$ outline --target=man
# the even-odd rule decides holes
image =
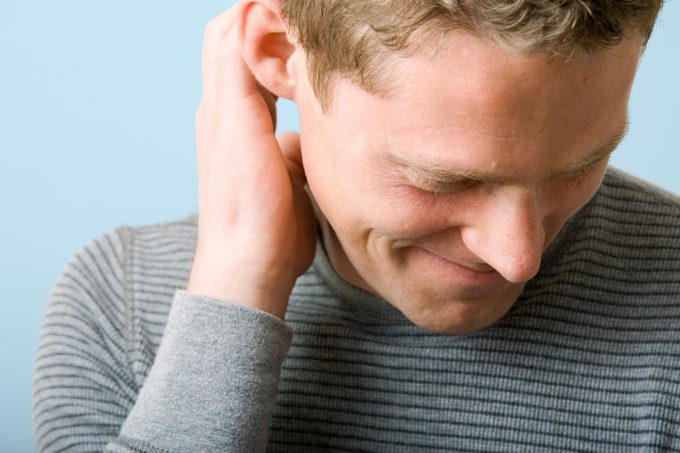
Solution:
[[[70,261],[56,285],[45,316],[36,370],[34,400],[36,441],[39,451],[100,450],[123,452],[210,451],[680,451],[680,202],[676,197],[606,166],[609,156],[626,132],[628,99],[637,64],[659,9],[660,1],[499,2],[336,0],[244,0],[214,20],[206,29],[203,57],[203,98],[196,115],[199,215],[169,224],[120,228],[86,246]],[[301,134],[273,135],[275,98],[293,99],[300,111]]]

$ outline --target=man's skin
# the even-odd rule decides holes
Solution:
[[[569,218],[593,196],[602,181],[609,155],[625,133],[629,95],[642,46],[635,32],[615,46],[592,53],[577,51],[572,61],[552,60],[544,55],[514,56],[494,43],[457,30],[445,35],[440,52],[422,50],[409,57],[392,56],[389,88],[379,95],[372,95],[343,79],[334,84],[331,108],[323,113],[307,78],[305,56],[280,19],[276,0],[244,0],[214,20],[206,30],[203,58],[204,95],[196,119],[199,184],[199,218],[198,245],[187,290],[263,310],[283,318],[295,279],[310,266],[315,248],[317,218],[323,233],[323,244],[337,273],[351,284],[384,298],[422,328],[452,335],[482,330],[502,317],[516,301],[526,282],[538,273],[542,255]],[[272,119],[272,95],[294,100],[300,111],[301,137],[289,132],[276,139]],[[306,181],[313,196],[314,207],[303,188]]]

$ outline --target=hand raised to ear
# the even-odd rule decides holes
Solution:
[[[304,189],[305,177],[301,162],[299,135],[285,132],[278,140],[274,134],[276,118],[275,109],[276,97],[258,82],[243,57],[237,29],[247,6],[246,2],[237,4],[213,20],[206,28],[202,58],[203,96],[196,114],[196,145],[199,189],[198,240],[187,291],[267,311],[283,319],[287,306],[288,298],[297,277],[307,270],[313,259],[316,243],[316,226],[312,206]]]

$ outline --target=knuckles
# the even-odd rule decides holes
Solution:
[[[234,27],[235,17],[237,13],[237,7],[240,5],[236,5],[209,21],[204,28],[203,33],[203,38],[204,44],[210,42],[214,42],[221,39],[222,37],[227,35]]]
[[[205,27],[203,33],[203,40],[204,44],[209,42],[213,40],[216,33],[216,28],[215,19],[212,19]]]

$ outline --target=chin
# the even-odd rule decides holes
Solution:
[[[419,314],[414,316],[404,313],[409,320],[419,327],[433,333],[449,335],[463,335],[475,333],[485,329],[493,324],[502,317],[487,319],[478,319],[473,317],[461,316],[442,316],[441,314],[433,313],[429,316],[423,316]]]
[[[478,332],[489,327],[498,321],[508,312],[519,296],[522,288],[513,288],[503,294],[481,298],[469,299],[450,297],[445,298],[431,294],[413,295],[404,298],[400,297],[394,298],[392,304],[407,318],[417,326],[430,332],[449,335],[463,335]],[[390,301],[389,294],[386,299]]]

